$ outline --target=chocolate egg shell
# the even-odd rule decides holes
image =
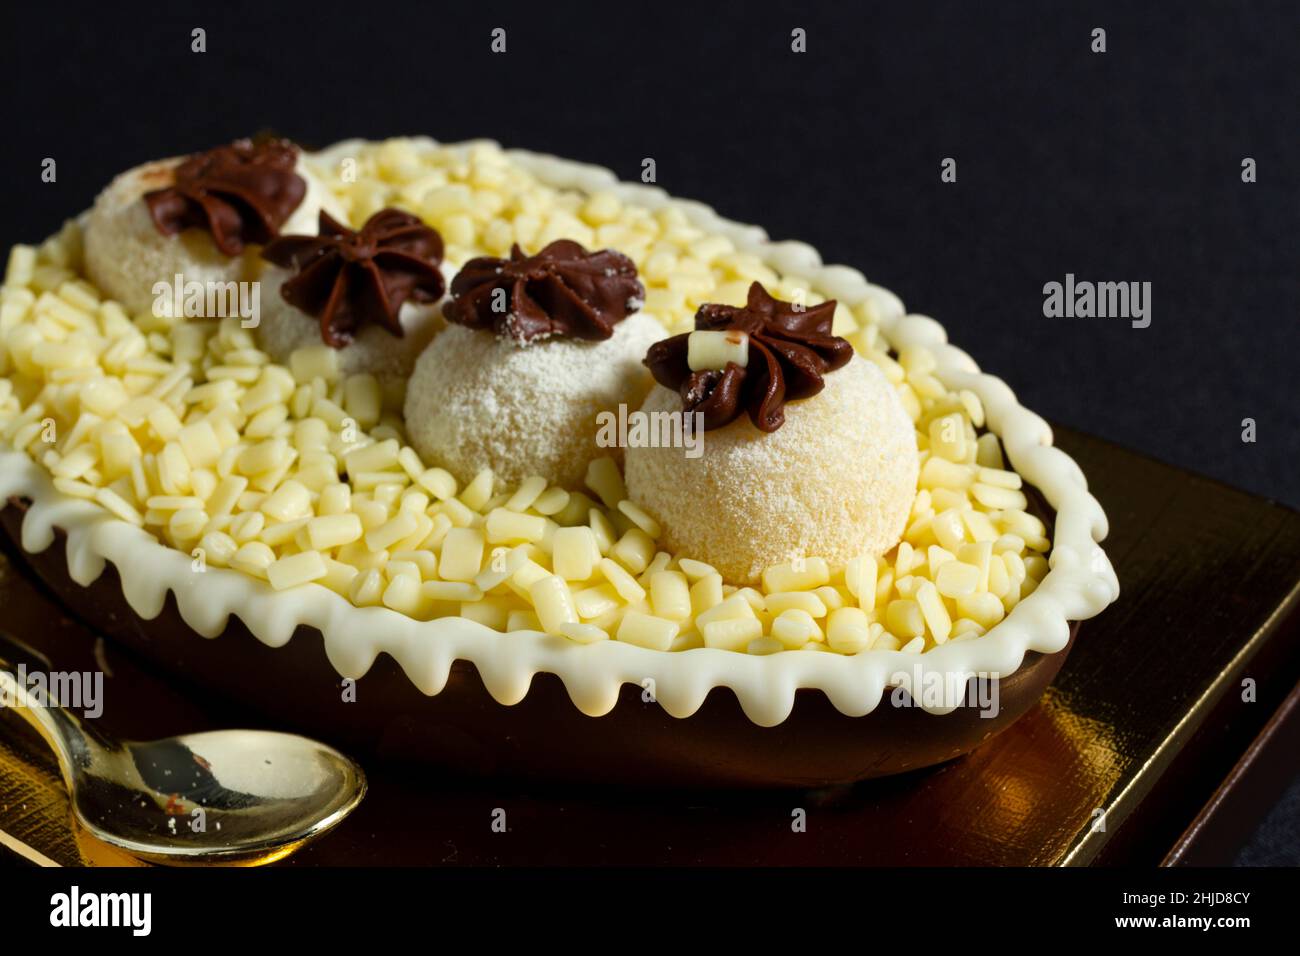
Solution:
[[[624,684],[614,710],[602,717],[587,717],[575,708],[559,678],[542,672],[519,704],[505,707],[490,696],[472,665],[458,660],[443,691],[432,697],[421,694],[392,659],[382,655],[357,683],[355,702],[343,702],[340,677],[326,657],[318,630],[301,626],[285,647],[273,648],[256,639],[234,616],[220,638],[202,638],[183,621],[170,594],[156,619],[142,620],[125,602],[116,570],[109,564],[99,578],[84,589],[69,578],[61,530],[53,546],[35,555],[16,550],[70,611],[96,629],[178,677],[257,710],[275,722],[378,758],[433,764],[453,774],[662,787],[826,787],[923,768],[957,757],[1007,728],[1034,705],[1064,663],[1079,626],[1074,623],[1067,647],[1051,655],[1028,652],[1017,670],[1000,680],[994,699],[987,685],[967,689],[967,701],[997,700],[996,712],[983,717],[979,706],[964,705],[940,717],[915,707],[891,706],[892,691],[871,714],[855,718],[842,715],[819,690],[799,689],[791,715],[775,727],[762,728],[748,720],[730,690],[716,687],[696,712],[685,719],[671,717],[637,685]],[[11,540],[19,542],[24,503],[11,498],[0,519]]]

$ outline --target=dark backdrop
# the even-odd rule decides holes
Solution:
[[[597,4],[413,4],[408,12],[352,0],[337,4],[225,3],[210,9],[116,4],[57,18],[62,5],[22,4],[7,9],[2,68],[10,72],[5,103],[3,242],[38,238],[87,205],[112,174],[141,160],[203,148],[269,126],[308,143],[422,131],[444,140],[481,136],[607,165],[627,179],[639,175],[642,157],[655,157],[660,185],[783,238],[801,239],[898,293],[912,310],[935,315],[984,367],[1011,382],[1027,405],[1050,417],[1300,507],[1300,428],[1293,391],[1300,295],[1297,261],[1300,7],[1292,3],[1138,4],[845,4],[812,11],[752,4],[672,6],[660,0]],[[1152,325],[1137,331],[1120,319],[1044,319],[1041,287],[1069,272],[1083,279],[1152,282]],[[58,183],[40,183],[40,161],[58,160]],[[490,30],[507,29],[507,53],[489,51]],[[958,160],[956,184],[939,181],[944,156]],[[1107,29],[1107,53],[1091,53],[1091,29]],[[806,29],[808,53],[790,52],[792,28]],[[207,30],[207,53],[189,52],[194,27]],[[1258,162],[1258,182],[1241,182],[1241,160]],[[1242,420],[1257,421],[1258,442],[1241,442]]]
[[[6,70],[1,244],[39,238],[88,204],[113,173],[143,160],[202,148],[268,127],[317,146],[345,137],[424,132],[446,141],[478,136],[602,164],[634,179],[644,157],[655,157],[660,185],[783,238],[800,238],[898,293],[912,310],[937,316],[986,369],[1009,380],[1027,405],[1044,415],[1300,507],[1295,359],[1300,299],[1297,259],[1300,8],[1292,3],[1094,5],[1045,3],[841,4],[816,10],[745,3],[675,6],[662,2],[417,4],[351,3],[227,3],[208,9],[104,4],[99,11],[64,14],[62,5],[26,4],[6,9],[0,69]],[[1136,331],[1123,319],[1045,319],[1041,287],[1069,272],[1083,279],[1152,282],[1152,325]],[[58,183],[40,183],[42,158],[58,160]],[[507,29],[507,53],[489,51],[492,28]],[[1107,29],[1107,53],[1090,52],[1092,28]],[[207,30],[207,53],[192,54],[190,30]],[[956,158],[958,182],[940,182],[940,162]],[[1242,183],[1242,158],[1257,160],[1258,182]],[[1242,419],[1257,420],[1258,442],[1242,443]],[[807,31],[807,53],[789,49],[795,26]]]

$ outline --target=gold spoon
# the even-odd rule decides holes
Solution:
[[[56,754],[77,820],[96,838],[149,862],[169,865],[268,862],[282,857],[335,826],[359,804],[367,789],[364,773],[356,763],[328,746],[297,735],[255,730],[222,730],[143,742],[113,740],[61,705],[50,690],[49,674],[9,663],[8,657],[27,657],[20,646],[0,638],[0,709],[16,712],[42,736]],[[28,679],[39,672],[45,680]]]

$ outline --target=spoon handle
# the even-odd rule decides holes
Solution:
[[[57,757],[66,783],[70,783],[73,768],[88,761],[94,747],[87,737],[87,729],[77,716],[64,708],[51,691],[54,674],[43,669],[31,669],[23,658],[29,658],[31,653],[18,643],[0,634],[0,709],[14,712],[24,720],[46,741]]]

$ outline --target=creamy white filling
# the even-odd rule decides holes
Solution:
[[[823,266],[815,249],[798,242],[768,243],[761,228],[730,223],[702,204],[672,199],[656,188],[618,181],[608,170],[515,150],[510,157],[549,184],[614,190],[621,199],[655,208],[672,203],[701,228],[727,235],[741,249],[754,253],[779,272],[809,276],[816,291],[850,305],[871,299],[881,317],[881,332],[895,350],[913,344],[931,349],[939,360],[935,374],[949,389],[970,389],[983,401],[988,428],[999,435],[1012,467],[1041,491],[1056,513],[1051,569],[1040,585],[983,637],[940,646],[922,655],[872,650],[852,656],[792,653],[754,656],[704,648],[685,654],[664,653],[613,641],[587,645],[534,632],[499,633],[457,616],[421,622],[386,608],[360,608],[314,583],[284,593],[237,571],[215,568],[196,574],[189,557],[89,502],[57,493],[45,471],[22,452],[0,450],[0,498],[17,495],[34,501],[23,523],[22,546],[31,553],[50,547],[55,526],[68,532],[67,563],[73,579],[84,586],[95,580],[109,560],[118,570],[127,602],[144,619],[157,617],[169,590],[175,593],[182,618],[200,634],[217,637],[232,614],[241,619],[258,639],[272,646],[284,645],[301,623],[321,630],[330,662],[343,677],[361,677],[380,652],[390,653],[421,692],[434,695],[444,687],[455,659],[473,662],[493,698],[506,705],[521,700],[537,672],[556,673],[581,711],[594,716],[610,711],[623,683],[655,682],[657,701],[674,717],[694,714],[714,686],[731,686],[750,720],[767,727],[787,718],[798,687],[820,688],[842,714],[859,717],[879,706],[885,686],[903,680],[960,690],[922,698],[921,708],[940,715],[963,703],[964,682],[948,680],[945,675],[976,673],[1010,675],[1029,650],[1053,654],[1068,643],[1069,621],[1094,617],[1118,596],[1118,581],[1099,543],[1107,533],[1107,519],[1072,458],[1051,446],[1051,429],[1041,417],[1021,407],[1003,381],[981,373],[969,355],[948,344],[943,326],[928,317],[906,314],[897,297],[844,266]]]

